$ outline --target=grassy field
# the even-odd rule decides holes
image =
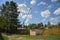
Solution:
[[[2,34],[4,39],[7,40],[60,40],[60,35],[40,35],[36,36],[24,35],[15,34],[11,35]]]
[[[60,28],[51,28],[53,29],[41,30],[40,29],[40,33],[47,35],[48,34],[60,34]]]
[[[27,35],[15,34],[11,35],[7,35],[3,33],[2,34],[3,38],[6,40],[60,40],[60,28],[53,28],[53,29],[41,30],[39,31],[42,32],[44,33],[41,35],[33,36]],[[43,32],[43,31],[44,31],[45,32]]]

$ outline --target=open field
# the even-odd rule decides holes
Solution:
[[[51,29],[47,29],[43,30],[45,29],[40,30],[40,33],[43,34],[47,35],[48,34],[60,34],[60,28],[53,28]]]
[[[3,33],[2,34],[3,38],[6,40],[60,40],[60,28],[53,28],[53,29],[41,30],[39,31],[43,34],[42,35],[38,35],[34,36],[26,35],[17,34],[7,35]]]
[[[60,40],[60,35],[40,35],[36,36],[24,35],[16,34],[10,35],[2,34],[4,39],[7,40]]]

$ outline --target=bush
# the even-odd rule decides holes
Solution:
[[[30,30],[25,29],[21,29],[16,32],[19,34],[30,34]]]

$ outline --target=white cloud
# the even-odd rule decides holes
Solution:
[[[23,15],[22,18],[25,18],[23,19],[27,18],[27,15]]]
[[[41,2],[37,4],[38,6],[41,5],[46,5],[46,2],[41,1]]]
[[[29,25],[29,21],[32,17],[32,15],[30,14],[26,14],[21,17],[25,20],[25,24],[24,22],[25,25]]]
[[[29,25],[29,19],[33,18],[32,17],[32,15],[31,14],[23,16],[23,18],[27,19],[25,21],[25,25]]]
[[[51,0],[51,2],[55,2],[59,0]]]
[[[58,15],[59,13],[60,15],[60,7],[54,11],[54,14]]]
[[[26,19],[25,24],[25,25],[29,25],[29,19]]]
[[[19,17],[23,16],[22,12],[21,14],[20,12]]]
[[[46,8],[51,8],[53,6],[51,5],[50,5]]]
[[[28,13],[30,9],[28,8],[26,4],[18,4],[18,8],[17,6],[18,10],[19,11],[24,13]]]
[[[30,4],[32,4],[32,5],[36,3],[36,1],[35,0],[31,0]]]
[[[32,15],[30,14],[26,15],[24,15],[21,17],[25,19],[26,18],[30,19],[31,17],[32,19]]]
[[[58,24],[56,23],[60,22],[60,17],[58,16],[56,17],[51,17],[50,20],[51,24]]]
[[[56,18],[52,18],[50,20],[52,21]]]
[[[44,10],[46,11],[42,11],[41,14],[42,17],[47,18],[50,16],[50,11],[48,10]]]
[[[58,20],[57,17],[55,18],[50,18],[51,25],[52,24],[56,24]]]
[[[32,15],[28,14],[30,15],[27,15],[28,18],[32,18]]]

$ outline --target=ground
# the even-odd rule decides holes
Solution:
[[[35,36],[25,35],[16,34],[10,35],[2,34],[3,38],[6,40],[60,40],[60,34],[54,35],[39,35]]]

